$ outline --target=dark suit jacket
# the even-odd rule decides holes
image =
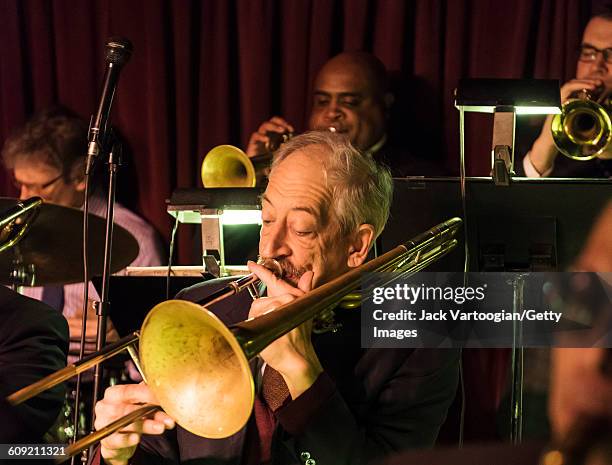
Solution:
[[[275,464],[359,464],[388,453],[414,447],[432,446],[455,393],[458,380],[458,350],[360,349],[360,318],[358,310],[338,311],[336,320],[344,324],[340,332],[313,335],[313,343],[325,371],[310,389],[275,412],[279,423],[273,439],[272,452]],[[176,431],[167,432],[163,437],[145,436],[131,463],[154,464],[180,463],[217,465],[240,464],[247,428],[226,439],[216,440],[200,438],[177,426]],[[243,293],[225,300],[211,309],[228,325],[246,319],[251,299]],[[200,284],[181,292],[179,298],[197,302],[223,284],[218,282]]]
[[[401,178],[409,176],[447,176],[453,174],[445,167],[444,160],[429,158],[425,158],[425,156],[430,156],[434,154],[420,154],[416,156],[408,151],[404,145],[392,141],[388,141],[372,156],[377,162],[389,167],[391,174],[394,178]]]
[[[52,425],[59,413],[64,401],[64,387],[59,385],[16,407],[12,407],[3,399],[8,395],[65,366],[68,347],[68,325],[63,316],[42,302],[22,296],[3,286],[0,287],[0,443],[41,442],[42,436]]]
[[[546,445],[540,442],[526,442],[516,446],[506,443],[470,444],[460,448],[444,448],[426,451],[419,451],[407,452],[385,458],[375,465],[403,465],[407,464],[430,465],[532,465],[539,464]]]

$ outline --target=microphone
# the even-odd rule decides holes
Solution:
[[[124,64],[128,61],[131,56],[133,49],[131,42],[127,38],[111,37],[106,42],[106,68],[102,90],[97,111],[90,125],[88,141],[88,157],[87,170],[88,172],[92,159],[100,153],[101,146],[104,142],[106,132],[106,128],[120,72]]]
[[[40,197],[32,197],[28,199],[23,201],[19,201],[16,205],[10,208],[4,212],[0,214],[0,229],[1,229],[8,225],[21,216],[35,209],[39,208],[43,201]]]

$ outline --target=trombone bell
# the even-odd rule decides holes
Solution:
[[[148,385],[165,411],[187,430],[197,435],[209,438],[225,438],[239,431],[248,421],[254,400],[254,386],[248,361],[232,332],[213,314],[195,303],[179,300],[171,300],[159,304],[150,311],[143,323],[139,345],[141,361],[148,380]]]

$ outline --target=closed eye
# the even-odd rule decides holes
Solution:
[[[345,98],[340,102],[344,105],[349,107],[353,107],[358,106],[361,102],[361,100],[357,98]]]

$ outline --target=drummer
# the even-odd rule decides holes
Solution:
[[[82,208],[85,185],[84,172],[87,144],[87,125],[76,115],[60,106],[43,110],[35,115],[21,128],[6,140],[2,152],[4,164],[11,173],[21,199],[38,196],[49,202],[68,207]],[[63,313],[69,323],[72,359],[78,353],[81,330],[83,285],[78,283],[68,285],[27,288],[24,294],[45,302]],[[116,203],[114,214],[114,222],[131,233],[138,241],[140,252],[131,265],[136,266],[162,265],[162,247],[155,231],[148,223],[121,205]],[[94,194],[90,197],[89,212],[105,218],[106,198],[100,190],[93,189]],[[97,326],[97,318],[94,311],[88,312],[87,337],[88,348],[94,349]],[[91,282],[89,288],[90,300],[100,300]],[[109,324],[109,338],[117,337],[114,329]],[[74,263],[75,267],[82,268],[82,263]]]

